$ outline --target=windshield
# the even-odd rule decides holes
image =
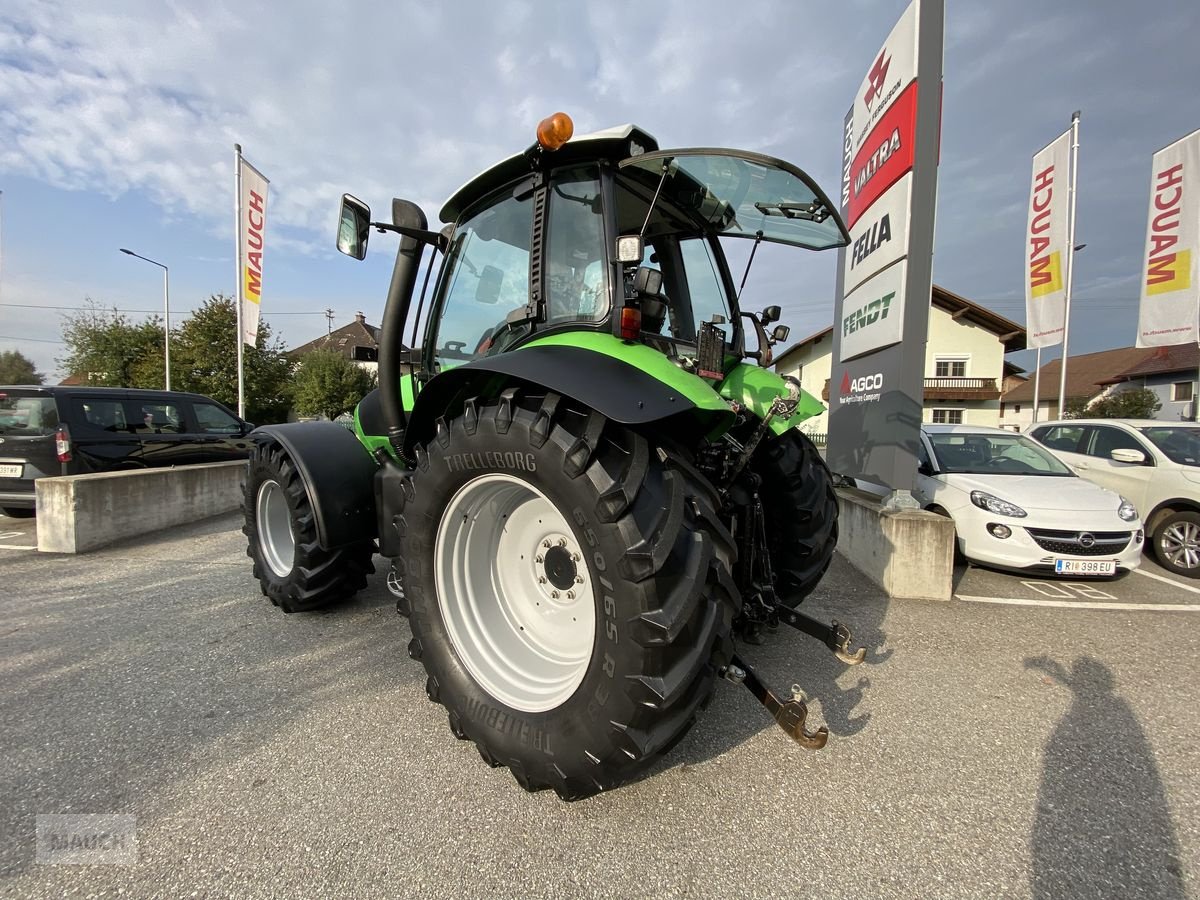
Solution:
[[[1190,427],[1153,426],[1139,429],[1149,440],[1174,463],[1190,466],[1200,466],[1200,428]]]
[[[750,152],[715,149],[664,150],[622,160],[620,169],[637,171],[657,188],[665,163],[669,169],[661,192],[663,198],[706,228],[724,236],[755,238],[817,250],[845,246],[850,241],[841,221],[828,198],[804,172],[780,160]]]
[[[21,435],[44,435],[53,434],[58,426],[58,416],[54,399],[43,395],[17,395],[10,391],[0,393],[0,434]]]
[[[1066,477],[1073,477],[1074,473],[1062,462],[1030,439],[1018,434],[1005,434],[961,433],[951,432],[926,434],[933,448],[938,467],[942,473]]]

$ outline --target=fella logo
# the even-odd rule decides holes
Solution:
[[[863,99],[868,109],[871,110],[873,105],[882,94],[891,60],[887,55],[885,46],[868,74],[868,87]]]

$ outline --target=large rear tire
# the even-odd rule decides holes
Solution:
[[[838,505],[831,474],[813,443],[799,431],[792,429],[781,435],[765,438],[756,450],[751,467],[762,479],[760,491],[766,521],[768,550],[776,577],[776,591],[780,601],[794,607],[813,591],[830,565],[838,537]]]
[[[411,617],[410,655],[425,665],[429,698],[447,708],[451,732],[474,742],[487,764],[508,767],[520,785],[530,791],[552,787],[563,799],[577,800],[636,778],[683,736],[712,698],[716,673],[732,657],[731,624],[741,602],[729,571],[735,554],[732,538],[716,517],[717,493],[703,477],[659,448],[652,440],[553,394],[527,397],[510,390],[494,401],[468,401],[461,416],[439,422],[435,439],[416,448],[417,462],[400,518],[404,598],[398,606]]]
[[[244,521],[243,532],[248,538],[247,554],[254,562],[253,570],[263,594],[287,613],[318,609],[346,599],[367,585],[367,575],[374,572],[372,559],[375,549],[374,541],[362,541],[334,550],[323,550],[317,539],[313,509],[302,478],[287,451],[273,441],[257,442],[249,457],[243,504]]]

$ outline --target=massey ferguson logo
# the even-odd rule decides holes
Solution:
[[[885,46],[868,74],[868,87],[863,99],[870,112],[874,103],[882,94],[888,70],[891,60],[887,55]]]
[[[883,384],[882,372],[851,379],[847,370],[843,375],[839,400],[843,403],[855,403],[875,401],[879,400]]]

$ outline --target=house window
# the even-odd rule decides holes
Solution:
[[[935,377],[943,378],[944,377],[965,377],[966,367],[967,362],[965,358],[954,359],[948,358],[940,358],[935,361]]]
[[[1193,383],[1189,381],[1176,383],[1172,384],[1172,400],[1178,402],[1184,402],[1192,400],[1193,396]]]
[[[932,420],[933,424],[963,424],[963,409],[934,409],[932,412]]]
[[[1014,407],[1014,412],[1016,413],[1020,413],[1021,411],[1021,405],[1019,404],[1015,404]]]

